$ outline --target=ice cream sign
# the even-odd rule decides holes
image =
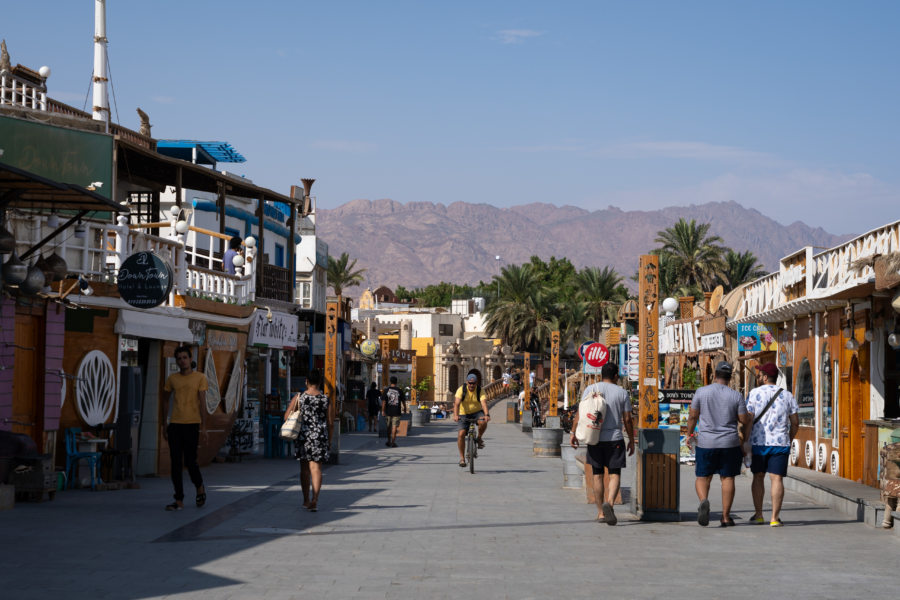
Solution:
[[[770,330],[768,324],[756,323],[742,323],[737,325],[737,338],[738,346],[741,352],[777,351],[777,342],[774,328]]]

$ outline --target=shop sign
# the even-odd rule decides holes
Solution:
[[[411,351],[393,349],[389,351],[388,357],[392,363],[403,364],[410,364],[413,354]]]
[[[593,343],[584,350],[583,373],[600,373],[602,366],[608,362],[609,358],[609,350],[603,343]]]
[[[166,301],[172,288],[174,278],[171,266],[151,252],[139,252],[130,256],[124,261],[119,269],[117,277],[117,286],[121,298],[130,305],[139,308],[144,309],[156,307]]]
[[[701,337],[700,349],[706,351],[718,349],[724,347],[724,333],[720,332],[718,333],[708,334]]]
[[[737,325],[737,338],[739,350],[743,352],[773,351],[777,350],[777,342],[775,336],[766,324],[758,323],[741,323]]]
[[[221,351],[236,352],[238,348],[237,334],[233,332],[224,331],[213,329],[206,329],[206,340],[207,344],[211,349]]]
[[[196,345],[201,346],[205,345],[206,331],[206,322],[198,319],[189,319],[189,323],[188,326],[192,333],[193,337],[193,343]]]
[[[659,396],[660,402],[671,403],[679,402],[682,403],[690,403],[692,400],[696,390],[682,389],[661,389],[659,392]]]
[[[373,340],[365,340],[360,346],[360,350],[363,355],[367,357],[373,357],[377,354],[378,350],[378,343]]]
[[[594,341],[587,341],[580,345],[577,350],[577,355],[579,359],[584,360],[584,353],[585,349],[596,342]]]
[[[628,337],[628,377],[630,381],[637,381],[639,376],[640,355],[639,346],[639,335],[632,335]]]
[[[138,340],[135,338],[130,338],[122,336],[120,339],[120,351],[125,352],[134,352],[138,351]]]
[[[249,333],[248,346],[262,346],[283,349],[297,349],[297,329],[298,321],[295,315],[272,311],[270,321],[266,312],[257,310]]]

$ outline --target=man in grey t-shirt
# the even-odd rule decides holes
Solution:
[[[700,503],[698,510],[698,523],[702,526],[708,526],[710,507],[708,498],[712,477],[717,473],[720,477],[722,488],[722,510],[721,527],[734,526],[730,511],[735,496],[734,477],[740,473],[743,454],[737,428],[740,421],[745,439],[749,438],[752,421],[741,394],[728,387],[732,374],[732,366],[724,360],[717,364],[715,372],[715,382],[696,391],[692,400],[687,427],[690,442],[696,442],[695,487]],[[694,434],[694,428],[699,422],[698,433]]]
[[[597,443],[587,446],[586,462],[592,466],[594,495],[598,510],[598,520],[614,526],[617,522],[613,507],[620,485],[621,469],[625,467],[626,457],[626,446],[622,430],[623,425],[628,434],[627,453],[633,456],[635,448],[631,403],[627,392],[617,384],[618,376],[618,366],[613,363],[608,363],[601,368],[601,382],[590,385],[582,393],[581,401],[586,402],[595,392],[603,397],[606,408]],[[577,412],[572,424],[570,444],[576,448],[579,444],[575,433],[579,418]],[[604,468],[609,472],[609,485],[604,496]]]

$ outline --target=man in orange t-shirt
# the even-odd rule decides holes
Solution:
[[[187,467],[190,478],[197,490],[196,504],[199,508],[205,504],[206,492],[197,461],[198,446],[201,430],[205,435],[206,400],[207,380],[205,375],[193,370],[191,352],[189,346],[180,346],[173,352],[180,372],[173,374],[167,378],[164,390],[173,396],[173,404],[171,416],[163,434],[169,445],[171,464],[171,477],[174,488],[174,502],[164,507],[168,511],[176,511],[184,508],[183,469]],[[164,402],[163,410],[165,414],[169,414],[168,397]]]

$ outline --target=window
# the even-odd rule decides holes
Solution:
[[[448,373],[448,389],[451,393],[455,393],[459,385],[459,370],[458,366],[454,365],[449,368]]]
[[[820,436],[827,438],[833,438],[832,416],[833,412],[832,361],[826,344],[823,344],[820,380],[822,383],[822,393],[820,409]]]
[[[798,370],[797,379],[796,397],[799,407],[799,417],[801,426],[813,426],[815,421],[815,395],[812,375],[810,365],[808,359],[804,358],[802,361]]]
[[[275,266],[285,268],[285,247],[279,244],[275,244]]]
[[[439,336],[446,337],[453,336],[453,324],[439,324]]]

